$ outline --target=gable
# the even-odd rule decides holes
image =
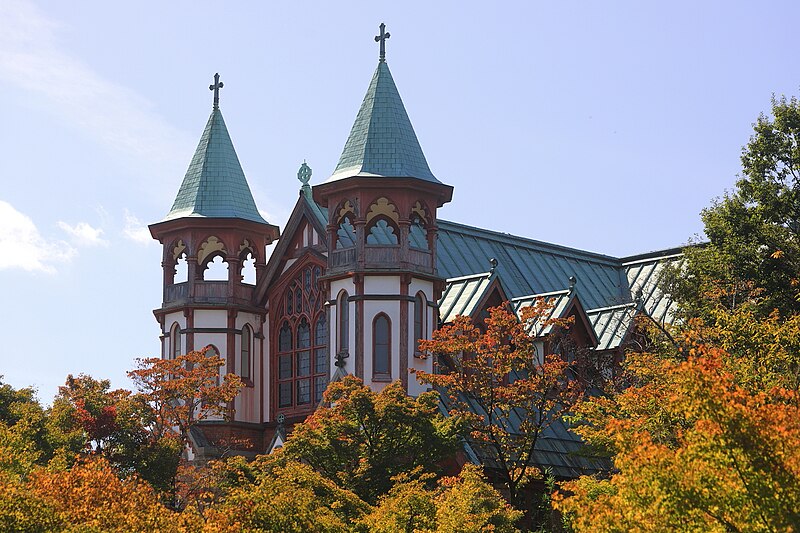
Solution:
[[[284,230],[266,265],[267,273],[256,288],[256,298],[258,305],[265,305],[269,287],[303,255],[310,252],[322,258],[327,256],[327,237],[325,224],[326,216],[322,209],[305,195],[301,193]]]

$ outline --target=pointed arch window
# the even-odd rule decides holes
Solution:
[[[168,355],[168,359],[174,359],[181,355],[182,355],[181,334],[181,327],[176,323],[171,327],[170,338],[170,349]]]
[[[380,313],[375,318],[373,322],[373,379],[377,381],[387,381],[391,380],[391,323],[389,318],[385,313]]]
[[[414,327],[413,331],[414,335],[414,343],[413,352],[416,356],[421,354],[419,347],[419,340],[427,338],[426,334],[427,312],[426,314],[427,301],[424,293],[418,291],[414,301]]]
[[[337,356],[346,357],[349,353],[349,294],[345,291],[341,291],[337,299]]]
[[[250,381],[252,378],[251,366],[252,342],[253,335],[250,326],[246,324],[242,329],[241,340],[240,367],[240,377],[245,380]]]
[[[329,367],[327,344],[328,336],[326,313],[323,308],[324,298],[319,286],[322,269],[315,265],[310,265],[299,272],[282,295],[282,303],[277,306],[282,312],[278,322],[276,358],[275,387],[278,410],[287,411],[295,409],[309,409],[319,402],[328,383]]]

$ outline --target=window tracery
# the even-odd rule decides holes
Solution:
[[[328,382],[328,366],[329,362],[327,340],[328,334],[326,314],[323,306],[324,298],[319,285],[319,279],[322,275],[321,266],[311,265],[299,272],[286,289],[279,309],[281,313],[277,335],[277,370],[275,379],[277,392],[277,408],[284,410],[317,404],[321,399]]]

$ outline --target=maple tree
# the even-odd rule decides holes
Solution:
[[[391,477],[419,466],[436,472],[438,462],[454,453],[457,442],[457,420],[444,418],[438,411],[438,396],[434,393],[426,393],[414,398],[408,396],[398,382],[392,383],[377,394],[355,376],[347,376],[343,380],[331,383],[324,395],[324,404],[302,423],[296,425],[281,452],[286,456],[308,464],[327,478],[354,492],[367,502],[374,503],[379,495],[385,493],[392,485]]]
[[[774,317],[761,321],[753,320],[754,310],[744,308],[731,313],[718,307],[713,327],[696,320],[684,331],[680,349],[665,353],[629,354],[626,368],[631,386],[615,395],[592,398],[575,408],[586,424],[575,429],[591,444],[607,449],[613,455],[615,473],[606,479],[586,477],[562,485],[562,491],[556,495],[556,506],[565,513],[576,531],[793,531],[800,523],[800,405],[796,377],[782,374],[782,369],[796,367],[796,361],[787,365],[786,356],[796,360],[800,333],[797,316],[784,321]],[[755,369],[763,375],[756,378],[752,374]],[[747,331],[753,335],[744,340]]]
[[[236,374],[226,374],[220,382],[219,370],[224,364],[223,359],[217,355],[209,355],[209,347],[170,359],[152,358],[138,360],[138,368],[127,373],[153,411],[153,415],[148,424],[149,433],[157,440],[169,435],[177,435],[184,444],[189,443],[189,432],[191,427],[201,421],[213,417],[227,417],[232,413],[230,405],[244,384]]]
[[[535,463],[536,445],[543,432],[566,414],[585,391],[582,380],[575,379],[576,361],[573,349],[569,347],[569,321],[547,321],[549,303],[541,301],[525,309],[520,320],[503,306],[490,309],[483,329],[462,316],[433,333],[432,340],[420,342],[420,349],[437,357],[438,371],[434,373],[417,372],[417,379],[422,383],[433,385],[445,398],[451,415],[466,425],[470,442],[506,486],[512,503],[519,505],[519,490],[542,475]],[[531,333],[532,324],[553,324],[553,332],[545,338],[539,338]],[[544,353],[546,343],[552,347],[561,346],[561,353]],[[520,421],[512,426],[511,419]]]

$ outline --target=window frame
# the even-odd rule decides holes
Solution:
[[[244,380],[246,384],[252,386],[253,382],[252,377],[253,373],[252,368],[253,341],[254,337],[253,330],[248,323],[242,327],[241,333],[240,346],[240,377]],[[245,353],[247,353],[247,359],[245,362]]]
[[[414,347],[413,352],[414,356],[418,357],[422,355],[422,353],[419,348],[419,340],[427,339],[427,298],[423,291],[418,291],[414,298],[413,307],[413,329]]]
[[[376,315],[372,322],[372,375],[373,381],[382,382],[390,382],[392,378],[392,323],[390,318],[386,313],[382,312]],[[376,370],[378,358],[378,343],[377,326],[379,320],[385,320],[386,324],[386,343],[380,344],[386,347],[386,364],[387,372],[379,372]]]
[[[170,341],[168,353],[168,359],[173,360],[182,354],[181,328],[178,322],[174,322],[170,330]]]

